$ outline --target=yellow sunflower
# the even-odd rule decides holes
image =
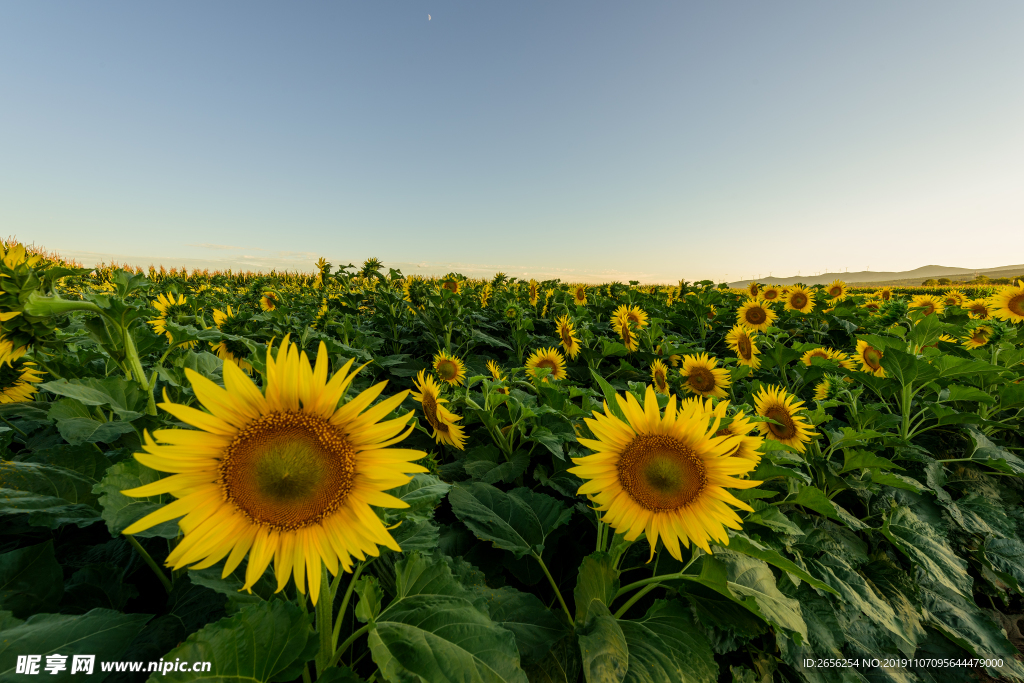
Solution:
[[[823,401],[836,397],[839,386],[840,377],[832,376],[826,376],[823,380],[815,385],[815,391],[813,397],[815,401]],[[844,383],[852,383],[852,379],[848,377],[842,377],[841,380]]]
[[[747,365],[754,371],[760,367],[761,361],[757,356],[761,354],[756,345],[756,335],[743,325],[737,324],[727,333],[725,340],[727,345],[737,356],[737,362],[742,365]]]
[[[891,287],[885,286],[887,287],[882,287],[875,291],[875,296],[883,302],[887,302],[891,300],[893,295]]]
[[[746,292],[750,299],[758,299],[760,292],[760,287],[757,282],[751,281],[748,285]]]
[[[25,352],[25,346],[15,350],[9,340],[3,340],[0,344],[0,404],[16,403],[32,401],[38,389],[35,385],[42,381],[42,373],[37,368],[35,363],[21,359]]]
[[[670,354],[668,358],[668,364],[672,367],[677,367],[681,361],[681,357],[676,354]],[[664,355],[661,344],[655,350],[656,355],[660,356]]]
[[[962,307],[967,311],[970,318],[984,320],[990,319],[991,315],[988,303],[985,299],[977,298],[965,302]]]
[[[630,322],[625,319],[615,319],[611,323],[619,336],[624,346],[631,352],[636,352],[639,347],[639,339],[632,328]]]
[[[773,303],[780,300],[783,293],[782,289],[774,285],[766,285],[762,290],[760,294],[760,298],[769,303]]]
[[[737,446],[727,455],[748,459],[756,465],[761,459],[759,451],[764,441],[763,437],[749,434],[757,427],[741,409],[732,417],[730,422],[716,431],[715,436],[733,436],[738,437]],[[712,399],[704,399],[697,396],[681,401],[680,412],[689,411],[701,411],[710,416],[720,419],[729,417],[728,410],[730,404],[728,400],[717,401],[716,405],[712,406]]]
[[[565,369],[565,360],[559,351],[555,347],[536,349],[526,361],[526,368],[529,370],[534,370],[538,368],[546,368],[551,371],[549,375],[544,377],[543,381],[547,382],[549,378],[559,380],[563,379],[567,376]]]
[[[433,368],[440,380],[452,386],[461,385],[465,378],[466,369],[462,360],[442,350],[437,353],[433,358]]]
[[[785,309],[802,313],[809,313],[813,310],[815,303],[815,296],[813,291],[804,287],[798,286],[793,286],[788,289]]]
[[[962,343],[966,348],[971,349],[980,348],[988,343],[993,332],[992,327],[981,325],[970,331],[968,335],[962,338]]]
[[[885,371],[880,362],[883,356],[882,351],[871,346],[865,340],[858,340],[856,350],[857,356],[861,363],[861,371],[866,372],[878,377],[886,377]]]
[[[612,313],[612,318],[617,322],[625,320],[634,325],[637,330],[643,329],[648,323],[648,315],[639,306],[633,306],[621,305]]]
[[[503,374],[499,365],[493,360],[489,360],[485,363],[487,368],[491,374],[492,378],[495,382],[502,382],[506,380],[506,378]],[[507,394],[509,390],[505,387],[500,387],[496,389],[497,393]]]
[[[575,359],[579,353],[581,348],[580,344],[575,335],[574,325],[568,315],[563,315],[558,319],[556,323],[560,344],[570,359]]]
[[[666,395],[670,394],[670,388],[668,382],[668,369],[664,362],[659,359],[655,359],[652,363],[650,367],[652,383],[656,391],[661,394]]]
[[[444,443],[452,446],[459,450],[463,450],[466,439],[463,429],[454,423],[463,418],[450,412],[444,405],[448,400],[441,398],[441,386],[434,381],[432,376],[426,374],[425,370],[420,370],[414,381],[417,391],[411,392],[414,399],[420,402],[427,422],[434,431],[432,435],[437,443]]]
[[[846,283],[840,280],[836,280],[826,286],[825,289],[826,294],[834,301],[840,301],[846,298],[848,291]]]
[[[587,305],[586,286],[581,284],[579,285],[575,285],[572,289],[574,303],[578,306],[582,306]]]
[[[943,312],[944,306],[942,298],[934,295],[924,294],[913,296],[910,305],[912,309],[918,309],[926,315],[939,314]]]
[[[676,410],[676,396],[671,396],[663,414],[659,409],[654,388],[648,386],[643,408],[632,394],[615,397],[627,421],[613,416],[605,403],[605,413],[594,412],[594,418],[584,420],[597,439],[578,439],[580,444],[594,451],[593,455],[572,459],[576,466],[568,470],[586,481],[577,493],[588,495],[604,515],[602,519],[631,542],[645,532],[653,555],[660,537],[672,557],[681,560],[680,540],[687,549],[691,542],[711,554],[710,539],[727,546],[729,539],[725,527],[741,529],[740,519],[729,506],[748,511],[753,509],[729,493],[726,488],[753,488],[762,482],[736,478],[751,471],[755,466],[753,461],[732,455],[738,440],[736,436],[715,436],[719,420],[702,412]]]
[[[762,332],[766,331],[778,317],[776,312],[767,307],[764,300],[748,300],[737,310],[737,322],[745,327]]]
[[[461,283],[458,279],[451,277],[446,277],[439,285],[440,289],[445,289],[455,294],[459,294],[461,291]]]
[[[267,312],[275,310],[279,306],[280,302],[279,296],[274,291],[265,291],[262,295],[260,301],[260,307],[263,311]]]
[[[879,311],[883,302],[879,300],[875,299],[869,299],[860,306],[873,315]]]
[[[802,355],[801,360],[807,367],[813,367],[812,359],[816,357],[821,358],[824,360],[837,363],[844,368],[853,371],[855,367],[853,360],[846,354],[831,348],[822,347],[809,350]]]
[[[942,294],[942,301],[945,307],[962,306],[965,301],[963,293],[955,289],[951,289]]]
[[[173,343],[173,336],[166,328],[166,324],[169,319],[173,320],[182,315],[191,315],[192,311],[184,295],[162,293],[151,303],[160,315],[156,319],[148,321],[155,333],[165,335],[169,343]],[[198,342],[192,341],[180,345],[186,348],[194,348]]]
[[[249,353],[248,347],[243,343],[233,340],[223,340],[216,344],[211,343],[211,347],[215,353],[222,361],[235,363],[242,370],[251,374],[253,367],[246,359]],[[216,328],[223,330],[235,317],[230,305],[224,311],[216,309],[212,312]]]
[[[539,295],[538,284],[535,279],[530,279],[528,288],[529,302],[531,306],[536,306],[539,300]]]
[[[286,336],[275,356],[268,349],[265,391],[261,392],[243,372],[232,364],[224,364],[224,389],[190,369],[184,370],[204,411],[168,402],[160,407],[197,430],[167,429],[145,434],[144,452],[134,454],[140,464],[174,475],[122,493],[136,498],[170,493],[178,499],[126,528],[123,533],[133,534],[176,518],[184,536],[165,561],[173,569],[210,567],[227,556],[222,575],[226,577],[249,554],[243,589],[249,590],[273,560],[278,592],[294,577],[297,589],[304,594],[308,577],[310,596],[315,605],[320,593],[322,562],[331,574],[352,569],[352,556],[360,561],[379,554],[378,545],[401,551],[370,506],[401,508],[408,504],[383,492],[409,482],[411,474],[427,470],[411,462],[426,456],[422,451],[390,448],[405,438],[412,413],[382,422],[410,392],[404,391],[369,407],[385,388],[384,381],[339,406],[357,371],[351,372],[351,360],[328,381],[328,352],[321,342],[315,367]]]
[[[758,415],[772,419],[779,424],[764,422],[757,423],[760,433],[767,438],[795,448],[798,452],[803,453],[813,433],[813,427],[805,418],[797,414],[805,404],[786,392],[784,388],[773,385],[762,385],[754,398],[755,408]]]
[[[696,355],[684,355],[680,372],[683,379],[683,388],[687,393],[691,393],[706,397],[724,398],[728,395],[726,391],[730,385],[731,381],[728,370],[723,368],[717,368],[718,360],[713,357],[709,357],[707,353]]]
[[[492,292],[492,287],[490,284],[486,284],[481,288],[479,297],[480,299],[481,308],[487,308]]]
[[[1024,322],[1024,282],[1018,281],[1016,286],[1011,285],[1001,287],[988,301],[992,317],[1016,323]]]

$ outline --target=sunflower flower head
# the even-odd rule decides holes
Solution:
[[[857,359],[861,364],[861,371],[869,373],[877,377],[886,377],[885,371],[881,364],[881,360],[883,356],[882,351],[872,346],[866,340],[858,340],[856,350]]]
[[[353,380],[352,360],[329,379],[327,349],[321,342],[314,365],[286,336],[276,354],[267,349],[265,390],[261,391],[235,364],[224,364],[224,389],[190,369],[184,370],[203,410],[165,401],[160,407],[195,430],[167,429],[145,434],[144,450],[134,456],[141,464],[173,475],[122,493],[132,497],[148,497],[168,493],[177,499],[126,528],[123,533],[134,534],[175,518],[184,536],[165,561],[172,568],[208,568],[227,557],[222,574],[225,578],[249,555],[243,588],[249,591],[273,560],[278,592],[293,578],[300,593],[308,592],[315,605],[320,593],[321,563],[332,573],[352,570],[353,561],[379,555],[379,545],[401,551],[370,506],[401,508],[408,504],[384,492],[409,482],[412,473],[427,471],[413,462],[426,456],[422,451],[388,448],[406,438],[412,413],[385,421],[408,394],[407,390],[370,406],[381,394],[387,382],[378,383],[342,405],[343,396]]]
[[[556,322],[556,326],[561,346],[570,359],[575,359],[579,353],[581,348],[580,344],[576,336],[574,325],[571,319],[568,315],[562,315]]]
[[[768,307],[766,301],[761,299],[752,299],[744,303],[737,311],[737,323],[750,329],[765,332],[777,318],[778,314],[773,310]]]
[[[535,350],[527,360],[525,365],[528,371],[533,371],[535,378],[537,375],[536,370],[542,368],[550,370],[550,374],[544,377],[542,381],[546,382],[550,379],[560,380],[566,378],[565,360],[561,353],[555,348],[542,348]]]
[[[760,367],[761,361],[758,357],[761,353],[755,344],[756,336],[749,328],[737,323],[726,336],[725,340],[727,345],[737,356],[737,362],[742,365],[747,365],[754,371]]]
[[[1014,323],[1024,322],[1024,282],[1018,281],[1016,285],[1003,286],[987,301],[992,317]]]
[[[652,384],[657,392],[663,395],[667,395],[671,392],[668,382],[668,368],[661,359],[655,359],[652,363],[650,369],[652,380]]]
[[[755,407],[758,415],[769,418],[772,422],[757,422],[761,434],[767,438],[795,448],[798,452],[803,453],[813,434],[813,427],[799,412],[805,404],[791,395],[783,388],[772,385],[762,385],[754,398]]]
[[[421,370],[415,379],[414,384],[417,390],[412,393],[413,398],[420,402],[425,419],[433,431],[432,435],[436,442],[448,444],[459,450],[463,450],[466,439],[463,428],[454,424],[462,418],[449,411],[445,406],[448,400],[441,398],[441,385],[437,384],[432,377]]]
[[[718,360],[705,353],[697,355],[684,355],[680,373],[683,379],[683,387],[684,391],[704,397],[724,398],[728,395],[726,391],[732,382],[728,370],[724,368],[717,368]]]
[[[805,287],[794,285],[788,289],[786,296],[786,310],[802,313],[809,313],[814,310],[815,302],[815,296],[814,292]]]
[[[457,386],[462,384],[466,376],[466,370],[465,365],[462,360],[442,350],[433,356],[433,368],[439,379],[451,386]]]

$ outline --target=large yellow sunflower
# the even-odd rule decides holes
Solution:
[[[710,539],[726,545],[729,540],[725,527],[741,529],[740,519],[729,506],[748,511],[753,509],[729,493],[726,488],[753,488],[762,482],[736,478],[751,471],[755,462],[732,454],[739,439],[734,436],[715,436],[720,420],[701,411],[676,409],[677,396],[671,396],[663,413],[659,410],[654,388],[648,386],[643,408],[633,395],[615,397],[627,421],[612,415],[606,403],[604,413],[593,412],[594,418],[584,420],[597,439],[578,439],[580,444],[594,451],[593,455],[572,459],[576,466],[568,470],[586,481],[577,493],[588,495],[604,515],[602,519],[631,542],[645,532],[653,555],[659,538],[673,557],[681,561],[680,540],[686,548],[691,542],[711,554]]]
[[[587,305],[586,286],[581,284],[579,285],[575,285],[572,289],[574,303],[578,306],[582,306]]]
[[[642,329],[648,325],[648,315],[639,306],[633,306],[621,305],[613,312],[612,317],[617,323],[625,320],[634,325],[637,330]]]
[[[580,344],[575,335],[574,325],[568,315],[563,315],[558,319],[556,323],[560,344],[570,359],[575,359],[579,353],[581,348]]]
[[[805,404],[786,392],[784,388],[773,385],[762,385],[754,398],[755,408],[758,415],[772,419],[779,424],[763,422],[756,423],[762,435],[769,439],[774,440],[794,448],[800,453],[804,452],[813,432],[813,427],[806,419],[797,414]]]
[[[1001,287],[988,301],[992,317],[1016,323],[1024,322],[1024,282],[1018,281],[1016,286],[1012,285]]]
[[[773,303],[781,299],[783,291],[780,287],[773,285],[766,285],[762,290],[760,294],[760,298],[769,303]]]
[[[798,286],[793,286],[788,289],[786,297],[786,310],[796,311],[802,313],[808,313],[813,310],[815,303],[815,296],[813,291],[804,287]]]
[[[433,358],[433,368],[440,380],[451,386],[456,386],[461,385],[465,378],[466,368],[462,360],[442,350],[437,353]]]
[[[824,288],[826,293],[835,303],[844,299],[845,299],[848,293],[848,289],[846,283],[840,280],[835,280]]]
[[[25,346],[15,350],[9,340],[3,340],[0,344],[0,404],[27,402],[33,400],[34,395],[38,390],[35,385],[42,381],[42,373],[37,369],[36,364],[21,358],[26,352]]]
[[[754,330],[765,332],[778,317],[777,313],[769,308],[763,300],[748,300],[737,310],[737,321],[739,324]]]
[[[668,369],[664,362],[659,359],[655,359],[652,363],[650,367],[652,383],[656,391],[661,394],[666,395],[670,394],[670,388],[668,382]]]
[[[680,372],[683,379],[683,388],[687,393],[691,393],[706,397],[727,398],[726,389],[730,386],[731,380],[728,370],[723,368],[717,368],[718,360],[713,357],[709,357],[707,353],[696,355],[684,355]]]
[[[977,298],[965,302],[962,307],[967,311],[970,318],[984,320],[990,319],[991,315],[988,302],[985,299]]]
[[[420,370],[414,381],[417,391],[412,392],[412,396],[421,403],[425,418],[434,431],[432,435],[437,443],[445,443],[463,451],[466,437],[462,428],[454,423],[463,418],[450,412],[443,404],[447,403],[446,399],[441,398],[441,386],[434,381],[432,376],[426,374],[424,370]]]
[[[279,296],[274,291],[265,291],[262,295],[260,301],[260,306],[263,311],[267,312],[275,310],[279,306],[280,302]]]
[[[966,348],[971,349],[979,348],[987,344],[991,337],[993,330],[990,326],[981,325],[968,332],[968,334],[962,338],[962,343]]]
[[[856,349],[856,353],[861,365],[861,370],[879,377],[886,377],[885,371],[880,362],[883,356],[882,351],[873,347],[863,340],[858,340]]]
[[[737,356],[737,362],[742,365],[747,365],[754,371],[760,367],[761,361],[757,356],[761,353],[756,346],[756,335],[743,325],[737,323],[725,337],[726,344]]]
[[[913,296],[910,305],[910,309],[917,309],[925,314],[923,315],[942,314],[944,307],[942,298],[934,295],[923,294]]]
[[[244,589],[249,589],[264,573],[272,559],[279,592],[294,574],[297,589],[304,593],[308,576],[310,598],[315,604],[320,594],[321,561],[331,574],[352,569],[352,559],[379,555],[378,544],[401,551],[370,506],[401,508],[408,504],[383,492],[409,482],[410,474],[427,470],[411,462],[426,456],[422,451],[390,448],[405,438],[412,413],[382,422],[410,392],[404,391],[369,407],[387,385],[382,381],[339,406],[354,376],[351,360],[328,380],[328,352],[321,342],[315,366],[286,336],[275,356],[268,349],[265,391],[261,392],[243,372],[232,364],[224,364],[224,389],[190,369],[184,370],[204,411],[172,403],[159,404],[165,411],[198,430],[167,429],[145,434],[144,452],[134,455],[145,466],[174,475],[122,493],[138,498],[170,493],[178,499],[126,528],[123,533],[132,534],[176,518],[184,537],[166,558],[168,567],[207,568],[227,557],[222,576],[230,574],[248,553]]]
[[[526,369],[533,370],[540,368],[545,368],[551,371],[549,375],[545,376],[543,381],[547,382],[549,378],[559,380],[563,379],[567,376],[565,369],[565,360],[559,351],[555,347],[536,349],[526,361]]]

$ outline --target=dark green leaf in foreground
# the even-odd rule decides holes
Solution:
[[[143,517],[159,509],[172,500],[171,496],[165,495],[142,498],[135,498],[124,495],[120,491],[134,488],[154,482],[162,478],[160,473],[143,465],[132,457],[110,467],[101,481],[93,487],[93,491],[100,496],[99,502],[103,509],[102,516],[111,534],[116,535]],[[177,521],[171,520],[137,533],[139,537],[159,537],[171,539],[176,538],[179,533]]]
[[[48,541],[41,544],[27,547],[0,554],[0,609],[11,611],[15,617],[23,619],[34,613],[51,611],[63,594],[64,586],[62,571],[54,556],[53,541]]]
[[[290,602],[276,600],[246,606],[234,615],[211,624],[190,635],[184,643],[164,656],[163,660],[202,661],[212,663],[211,671],[203,673],[170,672],[165,675],[152,675],[149,681],[193,681],[197,680],[266,682],[274,680],[288,681],[299,676],[305,661],[298,661],[307,649],[307,642],[315,636],[309,625],[309,618],[306,612]]]
[[[771,548],[755,541],[740,533],[733,533],[730,537],[728,548],[734,552],[749,556],[785,570],[801,578],[820,590],[824,590],[839,596],[838,592],[828,584],[816,578],[790,560]]]
[[[542,553],[547,535],[556,528],[567,522],[573,511],[553,497],[524,488],[516,489],[507,493],[483,482],[454,485],[449,495],[449,500],[455,513],[477,537],[493,543],[496,547],[511,551],[518,558],[531,553]]]
[[[625,636],[620,626],[620,622],[613,617],[608,608],[601,600],[594,599],[587,609],[588,620],[582,629],[578,630],[580,650],[583,670],[587,683],[622,683],[627,675],[629,655]]]
[[[718,676],[718,667],[711,648],[703,634],[694,624],[690,611],[677,601],[657,601],[642,619],[618,622],[627,644],[628,652],[628,668],[624,683],[662,683],[668,681],[715,681]]]
[[[95,609],[83,615],[72,616],[57,614],[36,614],[21,624],[4,630],[0,639],[0,681],[12,681],[21,680],[25,677],[15,673],[18,655],[38,654],[43,656],[43,662],[47,654],[60,654],[70,657],[75,654],[96,655],[96,662],[117,660],[134,637],[152,617],[141,614],[125,614],[105,609]],[[94,674],[87,679],[99,681],[106,677],[96,664]]]
[[[610,607],[620,586],[619,572],[614,566],[614,560],[611,554],[603,552],[596,552],[584,558],[578,573],[576,586],[574,590],[574,599],[576,607],[575,622],[579,627],[588,621],[587,610],[592,600],[596,599]]]
[[[933,581],[963,596],[971,596],[973,582],[967,571],[967,564],[950,547],[944,538],[940,537],[937,531],[921,519],[908,507],[901,506],[894,509],[884,522],[882,532],[892,543],[914,563],[923,579]]]

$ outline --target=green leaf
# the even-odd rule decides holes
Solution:
[[[33,654],[41,655],[44,663],[46,655],[59,654],[67,656],[69,664],[73,655],[95,655],[97,663],[93,674],[87,679],[99,681],[107,676],[101,671],[98,662],[118,660],[132,639],[144,626],[152,616],[141,614],[125,614],[105,609],[95,609],[83,615],[35,614],[23,623],[3,630],[3,636],[0,640],[0,680],[7,681],[20,680],[24,677],[15,674],[18,655]]]
[[[622,683],[627,675],[629,656],[628,646],[619,621],[612,616],[607,606],[596,598],[587,608],[588,620],[585,626],[578,631],[583,672],[587,683]]]
[[[40,612],[47,612],[54,608],[64,592],[64,585],[62,569],[55,559],[53,540],[44,543],[11,551],[0,555],[0,609],[8,610],[20,618]]]
[[[535,594],[518,591],[510,586],[494,589],[485,586],[473,588],[472,593],[484,599],[490,620],[513,633],[523,666],[541,663],[548,654],[553,644],[571,634],[563,615],[547,608]]]
[[[614,356],[626,356],[629,352],[627,347],[620,343],[606,338],[601,338],[601,344],[602,346],[601,355],[605,357]]]
[[[17,490],[0,488],[0,521],[6,517],[13,518],[23,517],[28,524],[53,529],[66,524],[75,524],[80,527],[88,526],[101,518],[98,513],[92,506],[70,503],[62,498]]]
[[[121,491],[149,484],[162,478],[162,474],[143,465],[132,457],[110,467],[101,481],[92,488],[93,492],[99,495],[99,503],[102,507],[102,517],[112,535],[118,535],[126,528],[143,517],[159,509],[173,500],[169,495],[163,495],[141,498],[135,498],[124,495]],[[172,539],[178,537],[179,531],[177,520],[171,520],[135,534],[138,537],[158,537]]]
[[[988,404],[995,404],[995,399],[989,394],[977,388],[973,387],[958,385],[950,385],[944,393],[943,400],[954,401],[971,401]]]
[[[722,550],[715,553],[716,560],[725,565],[728,575],[727,583],[729,590],[751,610],[755,612],[755,606],[750,604],[749,599],[756,603],[756,613],[777,628],[782,628],[799,635],[806,643],[808,635],[806,625],[801,614],[799,602],[784,595],[777,587],[775,577],[768,565],[760,560],[726,550]]]
[[[254,681],[291,680],[300,674],[305,661],[297,661],[307,648],[308,641],[315,636],[309,624],[309,617],[306,611],[289,602],[276,600],[244,606],[237,614],[208,625],[188,637],[184,643],[164,656],[164,661],[199,661],[211,663],[210,671],[202,673],[176,672],[150,676],[150,681]]]
[[[429,519],[417,522],[403,522],[398,528],[391,531],[392,536],[402,549],[402,552],[407,553],[414,551],[428,552],[437,547],[439,542],[439,527]]]
[[[967,427],[967,432],[975,444],[975,448],[970,459],[983,463],[1000,471],[1024,476],[1024,461],[1013,453],[997,445],[981,432],[973,427]]]
[[[906,490],[919,494],[928,490],[916,480],[906,476],[894,473],[868,470],[868,478],[872,483],[884,485]]]
[[[927,362],[918,359],[912,354],[893,348],[884,350],[880,363],[888,375],[895,379],[902,386],[912,385],[921,372],[930,370]]]
[[[980,360],[970,359],[949,355],[941,355],[932,360],[932,364],[938,372],[939,376],[948,378],[962,376],[966,376],[975,379],[983,378],[994,373],[1000,372],[1001,368]]]
[[[591,367],[591,374],[603,393],[604,399],[608,410],[613,415],[623,421],[627,421],[616,399],[616,390]]]
[[[109,377],[104,379],[90,378],[66,380],[62,379],[40,384],[39,388],[48,392],[74,399],[87,406],[103,406],[113,411],[123,420],[130,421],[142,417],[146,399],[136,384],[119,377]]]
[[[94,506],[96,499],[91,490],[94,481],[73,470],[30,462],[0,460],[0,479],[5,487],[0,489],[0,519],[5,516],[22,517],[31,525],[52,528],[71,523],[84,527],[100,518]]]
[[[798,526],[786,517],[777,507],[766,507],[748,515],[745,522],[760,525],[790,536],[800,536],[804,535],[804,531]]]
[[[731,532],[728,549],[734,552],[749,556],[775,566],[799,577],[816,588],[832,593],[839,597],[839,592],[828,584],[816,578],[805,570],[770,547],[761,544],[740,533]]]
[[[899,506],[885,519],[881,531],[898,549],[912,561],[923,577],[964,596],[972,596],[972,578],[968,575],[966,562],[953,551],[945,540],[930,526],[919,518],[909,507]]]
[[[993,568],[1004,581],[1019,593],[1024,593],[1024,544],[1019,539],[1015,538],[991,538],[986,540],[984,548],[984,554]]]
[[[396,563],[396,597],[380,615],[370,629],[368,641],[372,656],[386,681],[428,683],[447,679],[448,672],[457,671],[465,683],[528,683],[522,670],[514,634],[494,623],[467,598],[468,591],[455,581],[447,564],[414,553]]]
[[[414,475],[410,482],[400,487],[388,490],[389,494],[402,500],[410,507],[397,512],[404,517],[423,517],[431,513],[449,491],[451,485],[432,475],[419,473]]]
[[[582,627],[587,621],[589,616],[587,610],[593,600],[597,600],[610,607],[620,586],[619,576],[620,572],[616,569],[614,559],[611,554],[604,552],[595,552],[584,558],[578,571],[577,582],[574,592],[574,599],[576,607],[575,624]]]
[[[835,508],[832,503],[820,489],[812,486],[801,486],[797,484],[798,488],[797,495],[784,501],[788,504],[800,505],[832,519],[838,519],[839,517]]]
[[[354,589],[359,598],[354,610],[355,617],[362,623],[371,622],[379,615],[381,608],[381,593],[377,579],[372,576],[365,576],[356,581]]]
[[[844,452],[844,465],[840,473],[841,474],[857,469],[869,469],[880,470],[895,469],[902,470],[903,468],[889,460],[876,455],[869,451],[862,450],[846,449]]]
[[[575,635],[564,638],[553,644],[545,657],[538,663],[523,667],[530,683],[578,683],[581,669],[580,655]]]
[[[511,351],[511,347],[506,343],[496,338],[482,332],[478,329],[474,328],[471,333],[471,337],[474,341],[481,342],[494,347],[507,349]]]
[[[567,522],[574,510],[565,507],[553,497],[524,488],[519,488],[507,493],[485,483],[474,482],[454,486],[449,494],[449,501],[455,514],[480,539],[492,542],[494,546],[514,553],[517,559],[531,553],[542,554],[544,547],[544,539],[556,528]]]
[[[135,428],[130,423],[122,421],[103,422],[90,418],[77,417],[68,419],[57,420],[56,426],[62,437],[69,443],[73,445],[79,445],[85,443],[111,443],[117,440],[123,434],[135,432]]]
[[[670,602],[658,600],[648,611],[644,618],[633,621],[618,620],[618,624],[625,638],[628,650],[628,668],[624,683],[662,683],[668,681],[717,681],[719,671],[712,650],[706,638],[694,624],[691,615],[679,600]]]

